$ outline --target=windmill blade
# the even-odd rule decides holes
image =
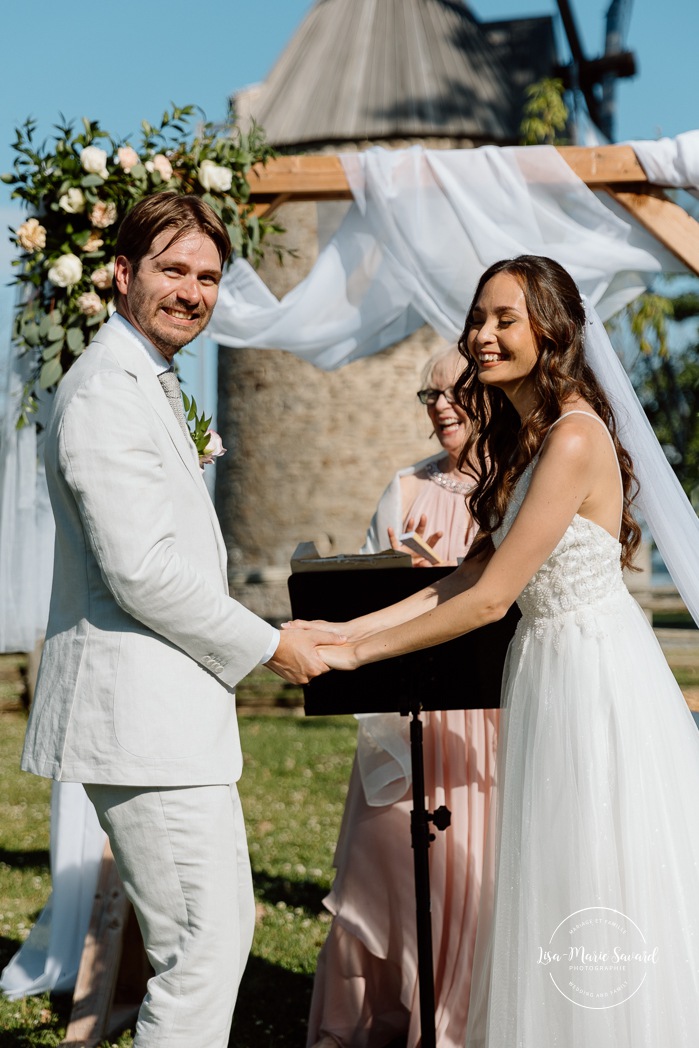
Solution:
[[[623,47],[630,17],[631,0],[612,0],[606,14],[605,51],[601,57],[589,60],[584,54],[578,30],[569,0],[556,0],[572,57],[572,64],[561,71],[566,85],[574,90],[578,88],[583,94],[590,118],[609,140],[613,140],[613,128],[615,108],[615,79],[636,75],[635,57]]]
[[[604,56],[622,55],[625,51],[625,45],[631,18],[632,0],[612,0],[606,14]],[[601,78],[601,96],[599,102],[598,113],[600,129],[611,142],[613,139],[616,110],[616,85],[617,75],[610,72]]]
[[[614,54],[621,53],[624,49],[629,27],[633,0],[612,0],[606,13],[604,54]]]

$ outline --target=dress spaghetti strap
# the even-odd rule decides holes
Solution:
[[[550,426],[542,443],[542,447],[554,426],[563,419],[571,415],[583,415],[602,425],[608,437],[613,449],[620,483],[622,500],[618,531],[616,536],[620,535],[623,516],[624,498],[623,479],[613,439],[607,426],[602,419],[596,415],[586,411],[578,409],[571,409],[558,417]]]

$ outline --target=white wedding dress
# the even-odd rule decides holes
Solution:
[[[466,1040],[468,1048],[695,1048],[699,1038],[699,732],[645,616],[623,584],[619,543],[600,526],[577,515],[552,553],[517,600],[523,614],[509,650],[505,674],[497,778],[497,801],[489,852],[494,868],[494,896],[481,909]],[[528,490],[535,459],[522,476],[500,530],[494,535],[496,547],[504,538]]]

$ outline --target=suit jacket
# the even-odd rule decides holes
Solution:
[[[106,324],[60,383],[46,437],[46,471],[56,526],[54,577],[47,635],[22,758],[24,770],[67,781],[156,786],[227,783],[238,779],[242,765],[232,687],[261,660],[273,636],[271,627],[228,596],[225,546],[193,444],[182,432],[147,356],[114,324]]]

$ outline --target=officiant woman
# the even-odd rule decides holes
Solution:
[[[324,903],[335,917],[318,961],[309,1022],[308,1046],[382,1048],[401,1036],[409,1048],[419,1044],[420,1030],[414,883],[410,833],[412,797],[407,719],[394,714],[360,716],[357,752],[335,857],[337,872],[332,890]],[[481,881],[485,834],[499,710],[450,710],[424,714],[426,804],[431,810],[445,803],[452,813],[452,825],[430,847],[430,860],[437,1038],[440,1048],[461,1048],[464,1037]],[[399,547],[400,532],[418,530],[443,563],[456,564],[468,549],[476,532],[468,509],[469,478],[458,470],[457,462],[468,432],[468,417],[454,401],[453,387],[464,363],[455,347],[448,347],[428,363],[419,394],[441,448],[432,458],[399,471],[383,494],[369,529],[363,553]],[[430,561],[413,554],[415,567],[428,566]]]

